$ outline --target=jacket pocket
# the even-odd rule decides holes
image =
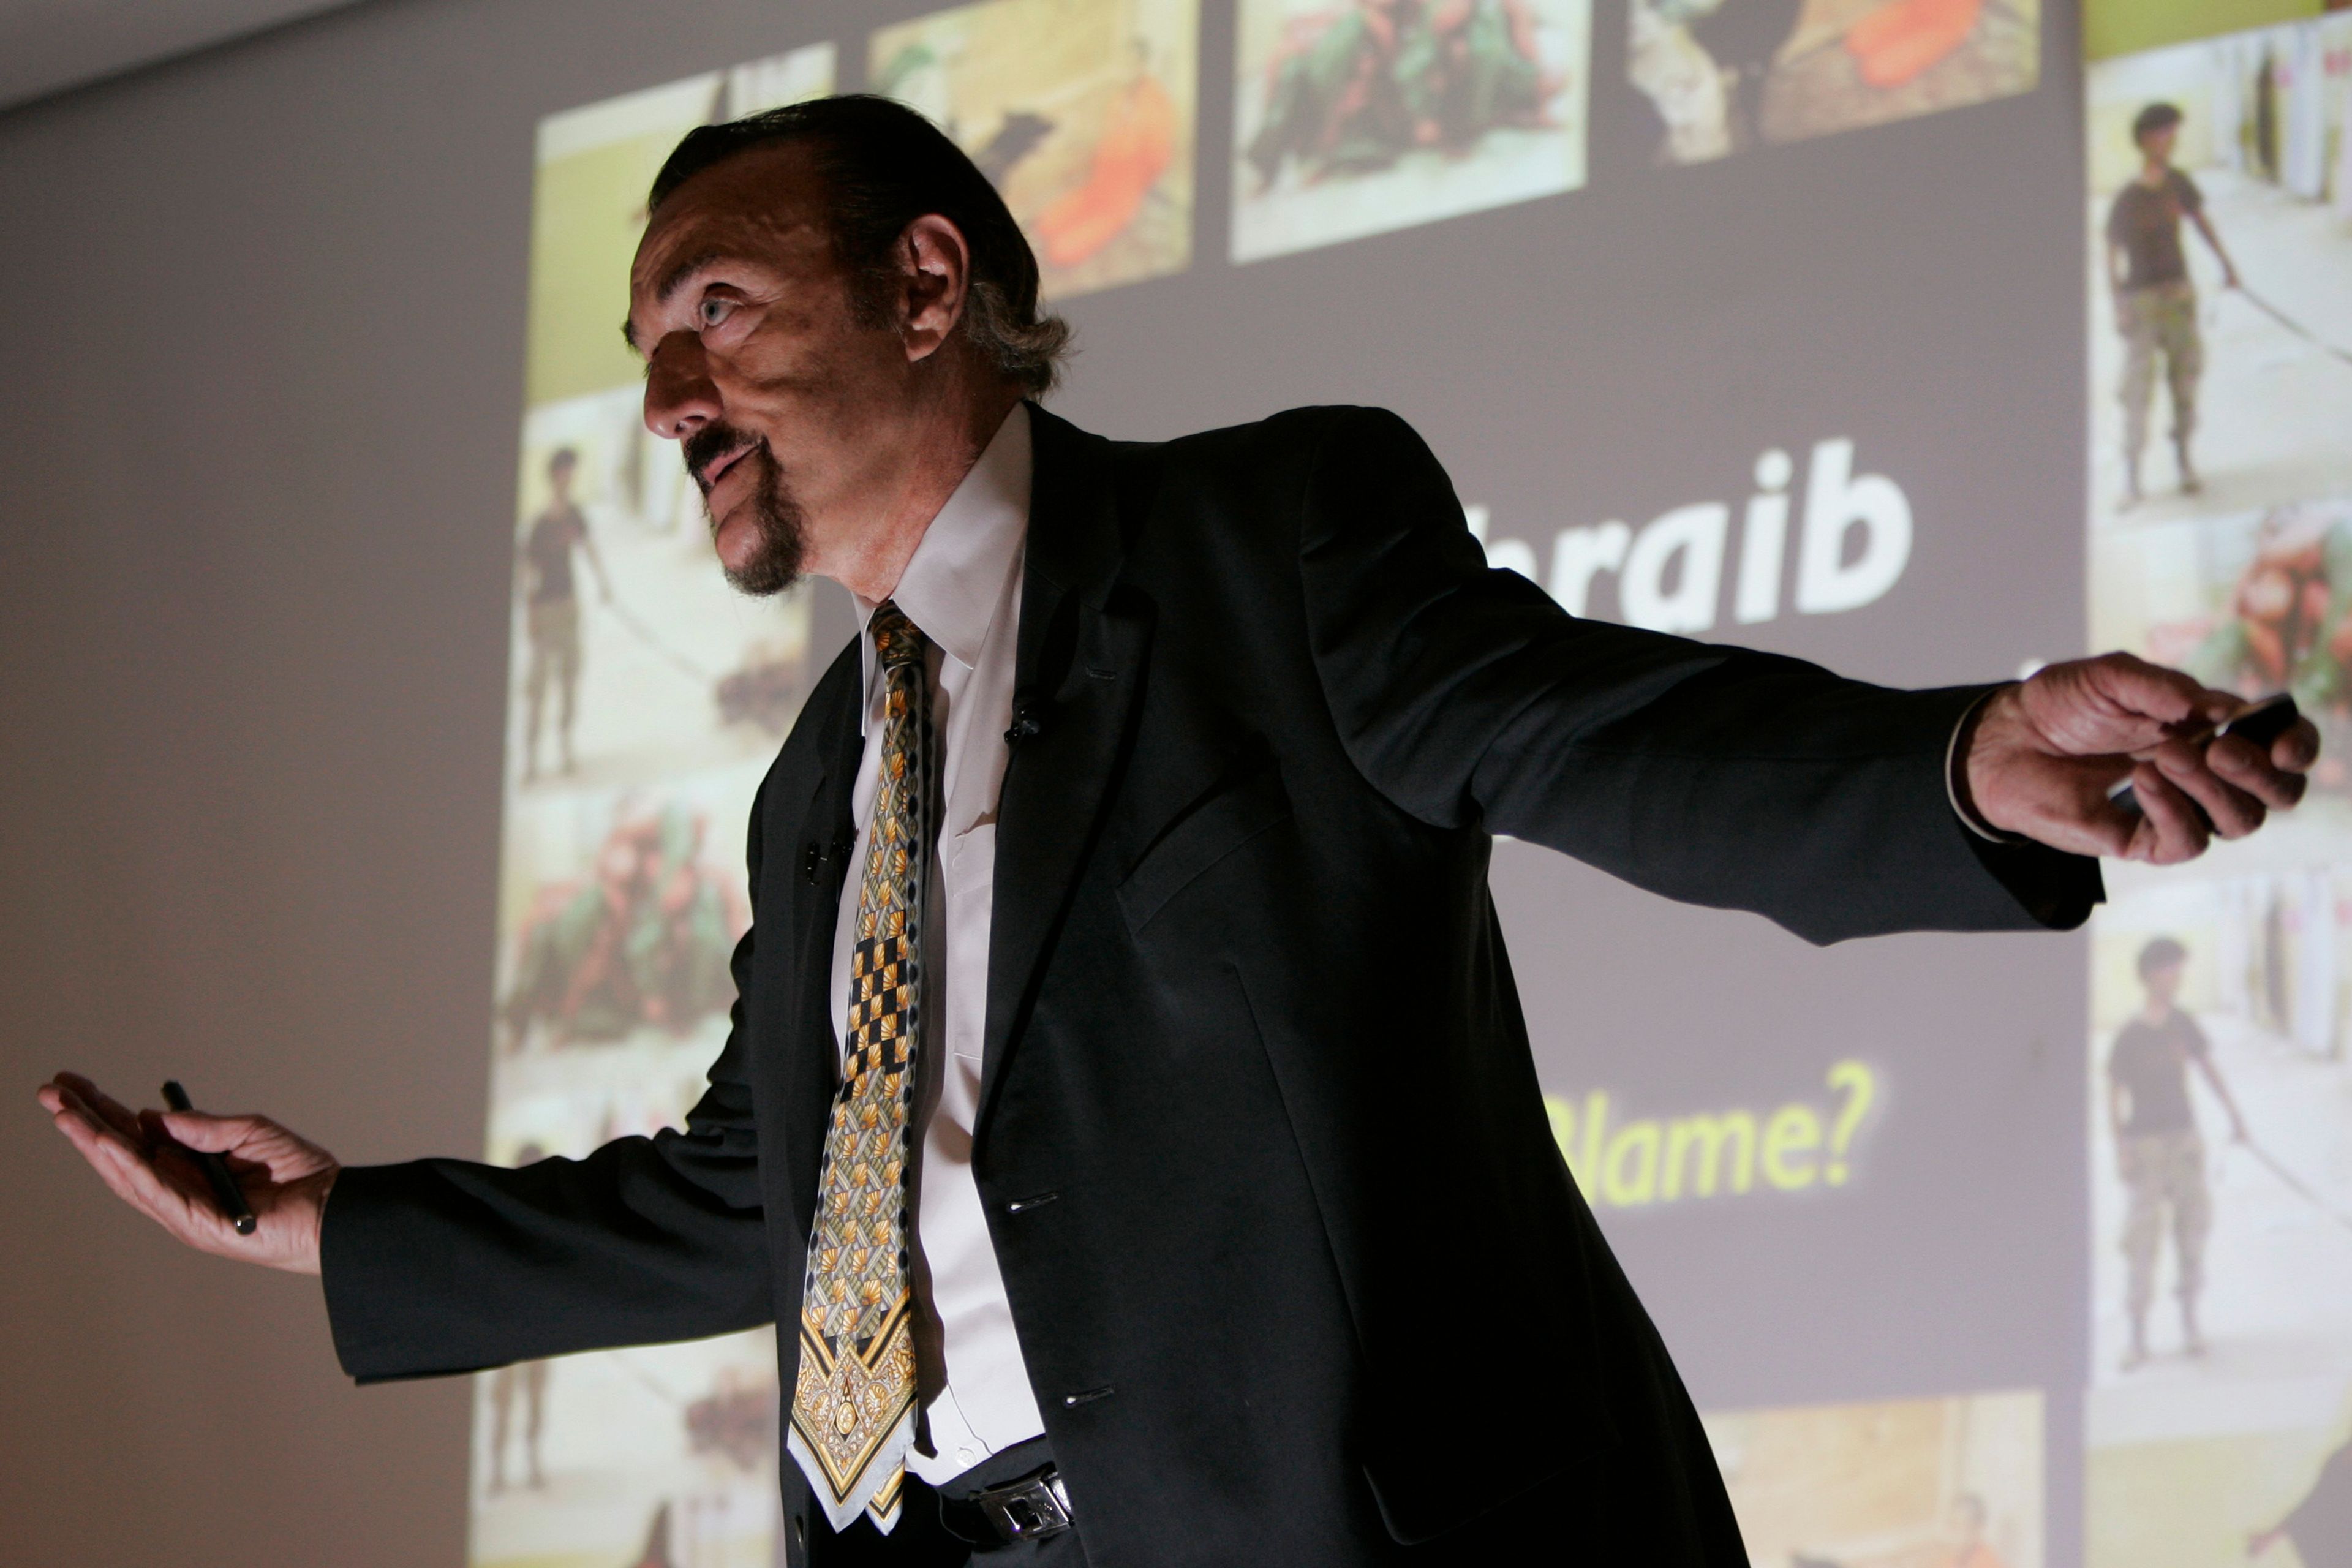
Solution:
[[[1231,854],[1293,815],[1277,772],[1270,765],[1217,792],[1179,817],[1151,846],[1115,890],[1130,931],[1139,934],[1171,898]]]

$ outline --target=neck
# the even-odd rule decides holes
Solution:
[[[835,581],[871,604],[890,596],[930,523],[976,463],[1020,397],[1019,391],[991,379],[985,385],[969,385],[917,407],[890,441],[892,453],[852,502],[856,515],[841,519],[835,528],[816,528],[809,570]]]

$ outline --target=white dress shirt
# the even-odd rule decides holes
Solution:
[[[942,819],[933,854],[931,902],[925,926],[915,1137],[919,1142],[910,1235],[916,1292],[914,1328],[923,1417],[907,1468],[927,1482],[941,1483],[1005,1447],[1044,1433],[970,1162],[981,1080],[998,799],[1008,755],[1023,559],[1032,487],[1031,426],[1025,405],[1017,405],[924,533],[890,598],[925,636],[934,732],[942,747]],[[883,693],[870,640],[861,629],[865,671],[864,749],[852,805],[858,835],[851,867],[862,865],[868,845],[881,745]],[[840,901],[833,952],[832,1013],[836,1046],[845,1034],[858,879],[850,876]],[[876,605],[860,600],[864,624]]]

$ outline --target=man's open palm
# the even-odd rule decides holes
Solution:
[[[325,1198],[340,1167],[331,1154],[266,1118],[146,1110],[134,1113],[78,1074],[61,1073],[39,1090],[39,1100],[58,1127],[118,1195],[181,1240],[202,1250],[296,1272],[316,1274],[320,1268],[319,1236]],[[221,1153],[258,1222],[253,1235],[241,1237],[216,1206],[203,1170],[189,1150]]]

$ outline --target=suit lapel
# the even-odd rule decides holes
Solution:
[[[792,1016],[782,1044],[786,1054],[780,1073],[788,1114],[781,1141],[796,1225],[805,1238],[814,1205],[828,1114],[836,1079],[837,1048],[831,1018],[832,953],[839,900],[855,836],[851,802],[863,747],[858,721],[863,700],[859,648],[854,641],[844,655],[849,700],[829,705],[833,710],[803,716],[821,726],[820,772],[801,819],[799,836],[786,847],[792,893],[788,951],[800,985],[786,1003]]]
[[[1103,807],[1122,755],[1150,633],[1148,610],[1115,591],[1121,541],[1106,442],[1033,406],[1034,478],[1016,658],[1015,735],[999,804],[982,1085],[974,1138],[982,1136],[1031,1005],[1037,975],[1099,829]]]

